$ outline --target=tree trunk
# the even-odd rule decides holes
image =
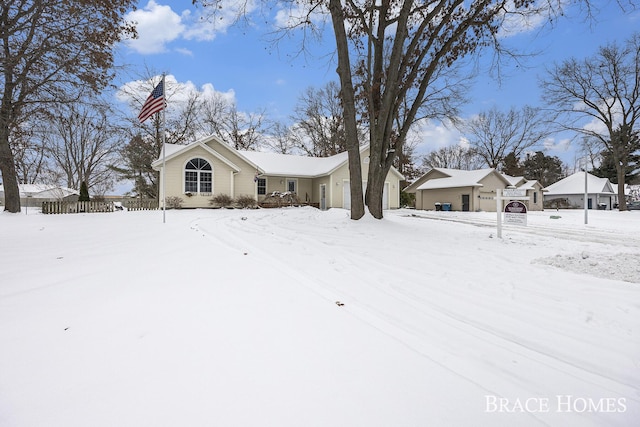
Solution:
[[[626,204],[626,200],[624,191],[625,187],[625,174],[627,167],[624,163],[616,160],[616,167],[618,186],[618,207],[619,211],[626,211],[627,209]]]
[[[352,81],[347,34],[344,26],[345,18],[340,0],[329,0],[329,10],[331,14],[336,41],[338,61],[337,73],[340,79],[341,89],[340,94],[343,105],[343,116],[344,120],[346,145],[347,149],[350,181],[351,219],[358,220],[364,216],[364,201],[362,187],[362,171],[357,126],[355,102],[355,92]]]
[[[368,177],[366,195],[366,204],[369,211],[374,218],[379,219],[383,219],[383,201],[384,177],[380,178],[380,173],[375,173],[373,169],[370,167]]]
[[[19,189],[15,165],[11,149],[9,143],[9,132],[7,126],[3,126],[0,130],[0,170],[2,174],[2,180],[4,188],[5,200],[4,199],[5,206],[4,210],[13,213],[17,213],[21,211]]]

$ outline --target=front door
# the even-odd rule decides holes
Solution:
[[[462,211],[468,212],[470,209],[470,196],[467,194],[463,194],[462,197]]]

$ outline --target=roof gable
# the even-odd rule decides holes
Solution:
[[[187,145],[169,144],[163,144],[164,158],[165,162],[170,160],[180,155],[197,147],[200,147],[210,154],[229,166],[229,167],[238,173],[241,169],[234,161],[223,155],[217,150],[213,148],[217,143],[224,148],[225,144],[221,142],[214,136],[210,136]],[[247,163],[253,168],[259,170],[258,166],[248,159],[243,156],[240,152],[230,147],[229,148],[228,152],[238,157]],[[163,162],[163,152],[161,151],[160,157],[152,163],[152,167],[156,170],[160,170]]]
[[[426,174],[434,177],[432,179],[428,179],[423,183],[415,188],[418,190],[423,190],[449,188],[468,187],[483,187],[482,181],[490,175],[495,175],[508,186],[510,182],[493,168],[474,170],[465,170],[442,168],[434,168]],[[445,175],[441,177],[437,177],[438,174]]]

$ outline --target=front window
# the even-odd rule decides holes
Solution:
[[[258,178],[257,181],[257,191],[258,195],[265,195],[266,193],[266,178]]]
[[[185,192],[196,193],[212,193],[212,167],[206,160],[199,158],[189,160],[185,167]]]

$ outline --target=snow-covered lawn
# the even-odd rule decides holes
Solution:
[[[502,239],[496,238],[495,213],[389,211],[384,220],[350,221],[345,210],[318,211],[310,207],[266,210],[168,210],[163,224],[161,212],[124,212],[70,215],[0,214],[0,426],[275,426],[279,427],[340,426],[634,426],[640,421],[640,212],[589,211],[589,225],[583,225],[583,211],[550,211],[530,213],[528,228],[506,227]]]

